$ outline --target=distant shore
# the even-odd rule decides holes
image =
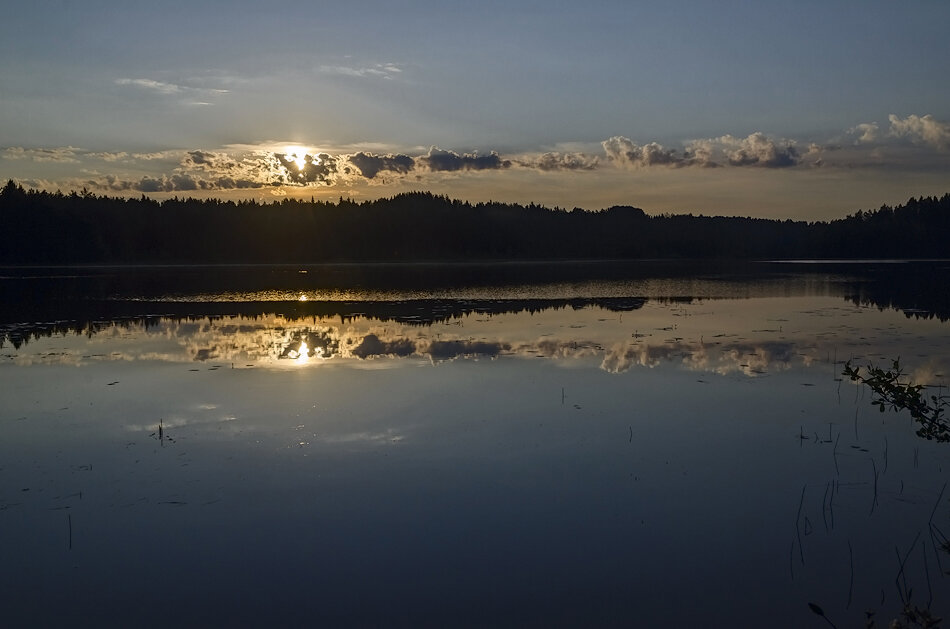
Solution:
[[[620,260],[749,260],[950,259],[950,196],[911,199],[899,207],[857,212],[837,221],[819,222],[668,214],[652,216],[632,206],[616,206],[598,211],[549,209],[541,206],[494,203],[473,204],[427,193],[409,193],[362,203],[341,199],[337,203],[289,200],[266,204],[213,200],[175,199],[159,202],[143,197],[137,199],[27,191],[11,180],[0,191],[0,224],[7,236],[0,252],[0,265],[283,264],[410,263],[421,264],[570,262]]]

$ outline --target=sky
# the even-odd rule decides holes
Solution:
[[[919,196],[950,193],[950,3],[945,0],[796,2],[682,1],[676,2],[447,1],[323,2],[34,0],[7,7],[0,23],[0,179],[14,179],[28,188],[154,197],[373,199],[421,189],[475,202],[491,200],[593,210],[631,204],[654,214],[666,212],[825,220]]]

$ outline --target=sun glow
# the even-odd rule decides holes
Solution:
[[[315,153],[316,152],[303,146],[296,145],[284,146],[285,156],[284,156],[286,160],[294,162],[298,170],[302,170],[306,164],[306,159],[309,154]],[[313,162],[317,161],[315,157],[313,157]]]

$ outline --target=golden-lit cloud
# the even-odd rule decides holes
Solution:
[[[516,164],[523,168],[535,169],[546,172],[561,171],[592,171],[600,166],[600,157],[582,152],[562,152],[552,151],[536,155],[528,156],[515,160]]]
[[[760,132],[755,132],[744,138],[738,138],[728,135],[715,138],[689,141],[682,150],[667,148],[655,142],[640,145],[623,136],[616,136],[604,141],[603,146],[609,160],[620,167],[637,169],[658,166],[677,168],[687,167],[756,166],[767,168],[785,168],[798,165],[801,161],[801,156],[793,140],[771,138]]]
[[[225,145],[217,148],[195,148],[151,152],[89,151],[69,146],[52,148],[6,147],[0,155],[5,160],[41,165],[79,165],[82,175],[63,178],[36,175],[17,179],[22,183],[46,188],[114,193],[238,192],[266,189],[277,195],[300,194],[307,189],[353,194],[368,193],[367,186],[378,192],[388,186],[404,191],[407,185],[437,187],[450,179],[458,187],[467,174],[484,173],[501,189],[535,173],[547,175],[532,182],[538,186],[554,180],[557,173],[591,173],[591,187],[608,175],[618,181],[666,172],[684,171],[682,176],[703,180],[708,187],[737,169],[760,173],[818,167],[828,170],[890,169],[896,172],[945,168],[950,149],[950,125],[929,115],[889,116],[890,128],[885,132],[875,123],[859,123],[827,142],[799,141],[755,132],[743,137],[729,135],[685,141],[679,149],[652,141],[641,144],[619,134],[600,142],[601,155],[594,153],[593,145],[560,145],[558,150],[504,154],[494,151],[453,151],[436,146],[402,149],[380,143],[365,142],[358,145],[319,148],[299,141]],[[175,91],[160,81],[128,82],[145,89]],[[109,172],[100,172],[103,163],[112,165]]]

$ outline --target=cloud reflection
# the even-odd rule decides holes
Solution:
[[[425,321],[399,316],[392,303],[383,304],[384,318],[354,313],[299,317],[281,315],[129,318],[77,328],[76,335],[36,335],[28,346],[23,339],[0,356],[15,365],[55,364],[80,366],[103,361],[159,361],[184,363],[194,368],[334,364],[396,367],[401,360],[413,358],[437,364],[455,360],[544,358],[564,364],[593,366],[613,375],[667,365],[695,372],[756,378],[794,369],[837,369],[832,357],[869,361],[912,355],[916,344],[930,342],[921,333],[902,330],[902,320],[936,328],[945,325],[934,319],[916,319],[869,307],[828,305],[819,308],[804,300],[795,321],[744,327],[742,317],[764,318],[763,313],[734,310],[733,314],[709,318],[714,304],[735,309],[737,301],[661,304],[626,311],[591,305],[510,310],[506,301],[496,315],[470,303],[462,312]],[[916,381],[925,384],[945,382],[950,369],[950,354],[922,346],[916,350],[920,360],[908,365]],[[879,323],[872,329],[853,320],[859,316]],[[767,306],[782,309],[789,306],[765,301]],[[830,326],[829,316],[842,323]],[[646,327],[653,320],[663,327]],[[669,320],[679,317],[679,328]]]

